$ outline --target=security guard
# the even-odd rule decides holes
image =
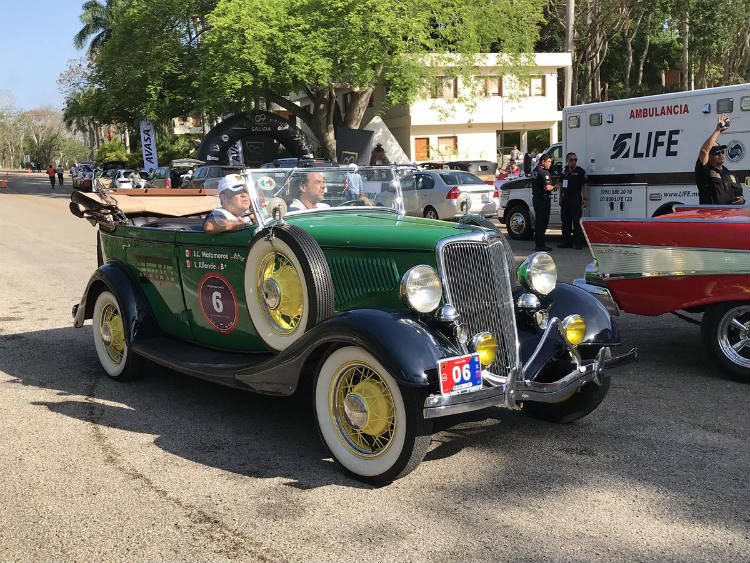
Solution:
[[[588,205],[588,190],[587,181],[584,169],[577,166],[577,155],[569,152],[566,156],[566,165],[562,172],[562,188],[560,196],[561,205],[562,243],[558,244],[558,248],[572,248],[581,249],[585,241],[580,222],[583,208]]]
[[[551,193],[554,189],[549,171],[549,167],[551,163],[551,157],[548,153],[541,156],[537,166],[532,173],[532,202],[535,214],[535,239],[537,251],[549,251],[552,249],[545,245],[545,234],[549,221],[551,206]]]
[[[724,152],[727,145],[718,145],[717,140],[721,132],[729,128],[729,122],[725,113],[718,117],[716,128],[701,147],[695,167],[696,184],[699,192],[699,204],[744,204],[745,200],[742,194],[742,187],[736,180],[735,175],[724,166]]]

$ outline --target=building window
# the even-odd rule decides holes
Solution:
[[[457,78],[453,78],[440,76],[436,78],[431,91],[431,98],[457,98]]]
[[[530,77],[529,86],[530,84],[529,95],[532,96],[546,96],[545,87],[545,75],[540,76],[534,76]]]
[[[441,156],[448,156],[457,154],[457,136],[439,136],[438,139],[438,151]]]
[[[484,77],[479,77],[478,80],[481,92],[484,97],[499,96],[503,96],[503,78],[500,76],[486,76]]]

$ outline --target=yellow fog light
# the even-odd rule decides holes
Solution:
[[[482,332],[474,336],[471,343],[471,350],[479,354],[479,358],[480,362],[483,366],[487,366],[493,363],[497,355],[497,343],[494,336],[488,332]]]
[[[568,342],[573,345],[576,346],[584,340],[586,332],[586,325],[584,319],[579,315],[574,314],[565,317],[562,323],[565,333],[565,337]]]

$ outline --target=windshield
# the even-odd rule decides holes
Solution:
[[[273,210],[277,208],[282,199],[289,215],[334,208],[347,209],[367,207],[394,210],[400,214],[404,213],[399,179],[401,175],[395,167],[388,166],[372,167],[341,167],[245,170],[243,174],[248,176],[254,189],[250,189],[253,209],[262,213],[264,223],[271,220]]]

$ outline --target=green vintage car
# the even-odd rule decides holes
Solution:
[[[133,190],[72,196],[71,211],[97,225],[99,264],[73,312],[77,328],[92,318],[95,349],[104,371],[115,380],[130,380],[142,372],[145,359],[183,373],[262,394],[287,396],[304,389],[311,393],[320,437],[336,462],[357,479],[383,485],[414,470],[429,447],[433,419],[500,405],[551,421],[568,422],[589,414],[604,398],[611,382],[604,368],[635,360],[635,350],[614,358],[610,348],[621,344],[617,326],[605,307],[585,291],[556,281],[556,267],[550,255],[537,252],[517,266],[505,237],[483,218],[465,217],[454,223],[405,216],[397,168],[375,167],[347,171],[339,169],[245,170],[241,178],[252,202],[245,229],[213,234],[204,233],[203,217],[218,204],[218,197],[205,191]],[[309,173],[320,173],[330,181],[322,205],[312,209],[295,209],[301,184]]]

